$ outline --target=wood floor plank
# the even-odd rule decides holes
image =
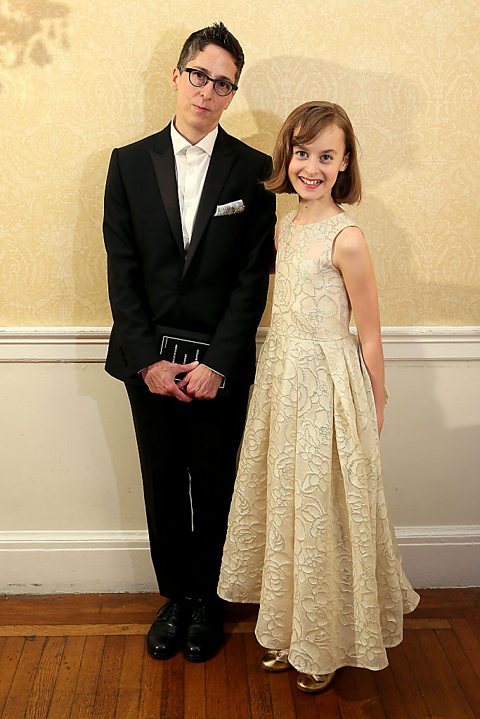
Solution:
[[[295,672],[292,670],[279,673],[269,672],[268,676],[273,713],[275,719],[296,719],[297,715],[294,698],[292,692],[292,685],[290,681],[290,674]],[[259,667],[258,671],[262,671]]]
[[[445,607],[440,607],[424,608],[420,606],[415,609],[414,616],[404,618],[404,622],[415,619],[417,620],[426,619],[444,619],[448,620],[452,617],[462,617],[467,608],[451,606]]]
[[[96,600],[98,604],[97,612],[102,616],[114,618],[119,615],[128,616],[140,613],[148,614],[150,622],[154,618],[160,606],[166,601],[164,597],[154,593],[147,593],[143,594],[114,594],[84,595],[89,603],[95,605]],[[225,607],[225,621],[233,626],[242,622],[255,622],[257,617],[258,605],[254,604],[235,604],[227,603]],[[2,615],[0,608],[0,620]]]
[[[100,613],[103,615],[107,614],[111,615],[120,614],[137,613],[143,611],[150,614],[153,620],[159,608],[166,600],[157,593],[128,594],[123,593],[121,594],[103,594],[99,595],[100,605]]]
[[[335,678],[335,686],[338,702],[343,719],[385,719],[385,714],[372,672],[370,670],[347,667],[338,672],[338,677]]]
[[[287,674],[289,680],[292,698],[295,712],[294,716],[298,719],[321,719],[315,699],[314,695],[310,695],[298,690],[296,684],[298,675],[297,671],[293,670]]]
[[[0,625],[29,624],[75,624],[87,622],[92,623],[118,623],[120,617],[123,622],[130,623],[150,624],[161,601],[158,595],[127,594],[113,595],[85,595],[69,595],[29,596],[0,598]]]
[[[243,634],[247,633],[249,634],[253,634],[255,629],[256,621],[249,622],[243,621],[240,623],[225,623],[225,632],[229,634]]]
[[[29,691],[29,698],[25,713],[25,719],[45,719],[48,713],[53,693],[66,640],[62,637],[54,637],[46,639],[41,657],[36,669],[34,680]]]
[[[453,669],[462,688],[464,694],[475,716],[480,718],[480,683],[477,676],[456,635],[453,630],[448,632],[438,632],[437,636]]]
[[[390,666],[385,669],[374,673],[374,679],[383,708],[388,719],[417,719],[417,717],[411,715],[397,685],[392,668]]]
[[[407,655],[411,667],[416,676],[420,690],[424,698],[432,718],[441,717],[447,704],[447,698],[445,695],[444,689],[431,669],[431,658],[425,652],[419,638],[420,632],[412,631],[407,631],[404,636],[403,647]],[[432,633],[431,630],[424,630]]]
[[[122,594],[117,596],[113,595],[113,599],[108,595],[103,595],[98,620],[103,623],[109,623],[114,624],[120,621],[127,624],[143,624],[149,627],[156,617],[159,607],[167,601],[158,595],[137,595],[137,601],[132,601],[129,595]]]
[[[258,614],[258,604],[244,603],[229,603],[225,603],[225,617],[227,621],[234,622],[240,622],[245,620],[250,621],[256,621]]]
[[[184,682],[184,660],[182,654],[178,654],[164,663],[162,690],[162,701],[161,706],[160,719],[182,719],[184,716],[184,696],[183,692]]]
[[[45,638],[30,638],[24,643],[17,667],[3,710],[2,719],[18,719],[25,716],[25,714],[30,692],[42,653],[45,642]]]
[[[86,640],[86,637],[67,637],[49,709],[47,719],[64,719],[70,716],[84,649]]]
[[[150,612],[143,612],[107,613],[103,614],[99,613],[93,614],[83,613],[81,609],[76,615],[70,614],[61,615],[51,613],[47,610],[43,611],[45,612],[28,614],[24,613],[11,614],[10,617],[4,619],[0,624],[0,635],[5,636],[5,629],[12,626],[35,626],[40,627],[45,625],[53,627],[95,625],[106,626],[111,625],[118,626],[122,624],[131,625],[141,625],[145,627],[150,627],[155,615]]]
[[[400,693],[407,711],[407,716],[410,715],[414,719],[430,719],[431,715],[428,709],[418,683],[417,676],[406,655],[403,644],[389,650],[388,655],[390,666]]]
[[[452,619],[452,626],[466,655],[467,655],[474,670],[480,679],[480,639],[474,633],[467,619],[463,618]]]
[[[473,587],[466,590],[469,594],[472,600],[476,606],[480,607],[480,587]]]
[[[88,623],[83,624],[79,623],[66,625],[60,624],[30,624],[0,625],[0,637],[19,636],[75,636],[100,635],[104,636],[115,635],[128,635],[146,636],[151,624],[150,620],[146,623],[137,623],[107,624],[99,622],[94,624]],[[226,623],[225,630],[227,634],[246,633],[253,633],[255,624],[251,622],[243,622],[230,625]],[[431,624],[432,628],[443,628],[438,622]],[[449,627],[444,620],[445,628]]]
[[[296,672],[273,675],[260,670],[260,661],[264,651],[257,643],[252,632],[256,617],[257,606],[229,605],[226,617],[229,634],[223,651],[207,664],[186,663],[181,654],[166,662],[154,661],[145,650],[145,635],[162,599],[159,595],[55,595],[51,597],[0,597],[0,719],[227,719],[459,719],[480,719],[480,588],[469,589],[422,590],[422,603],[414,616],[405,618],[405,643],[389,651],[390,668],[376,673],[353,669],[340,669],[332,687],[318,695],[302,694],[295,686]]]
[[[251,719],[246,659],[244,637],[241,633],[227,636],[224,650],[225,654],[226,678],[228,686],[229,708],[229,719]]]
[[[372,719],[385,719],[385,713],[374,677],[374,672],[363,668],[352,668],[350,673],[351,675],[351,696],[357,703],[356,709],[360,718],[372,717]]]
[[[446,588],[441,590],[435,589],[425,589],[419,590],[420,598],[420,607],[425,608],[429,608],[438,607],[442,608],[455,607],[464,607],[473,606],[477,601],[474,593],[457,588]]]
[[[456,676],[442,648],[442,646],[435,632],[425,630],[418,633],[418,637],[428,659],[430,671],[434,674],[438,682],[441,686],[446,698],[446,704],[444,704],[444,711],[450,719],[476,719],[466,699]]]
[[[161,699],[163,691],[163,676],[164,662],[154,659],[149,655],[144,641],[144,649],[142,671],[140,695],[140,701],[138,715],[138,719],[156,719],[160,717],[161,707]]]
[[[464,609],[464,617],[467,621],[472,631],[475,636],[480,638],[480,611],[478,607],[470,609]]]
[[[97,687],[104,649],[105,639],[101,636],[88,636],[86,640],[83,653],[70,716],[69,719],[91,719],[93,712]]]
[[[0,597],[0,624],[10,624],[35,622],[42,623],[56,623],[57,619],[61,623],[77,623],[79,614],[83,617],[99,615],[101,605],[99,595],[29,595]]]
[[[137,719],[140,700],[140,695],[145,641],[143,637],[135,636],[128,636],[125,640],[125,644],[123,654],[123,659],[119,684],[119,689],[115,719]]]
[[[104,636],[117,635],[132,635],[145,636],[151,624],[105,624],[99,623],[91,624],[87,623],[83,624],[82,623],[65,625],[58,624],[18,625],[6,625],[0,626],[0,635],[7,636],[86,636],[91,635],[95,636],[100,635]]]
[[[246,664],[249,688],[251,715],[252,719],[274,719],[269,683],[267,672],[260,671],[260,662],[265,650],[260,647],[252,634],[244,634]]]
[[[462,611],[462,616],[464,617],[468,620],[472,619],[477,621],[480,620],[480,605],[476,605],[472,607],[463,608]]]
[[[341,711],[339,706],[337,697],[334,686],[332,686],[327,690],[318,694],[313,697],[316,705],[318,717],[321,719],[342,719]]]
[[[14,637],[5,639],[0,658],[0,717],[1,717],[10,689],[23,649],[25,642],[24,637]]]
[[[184,716],[194,719],[207,719],[206,688],[206,667],[205,663],[197,663],[185,661],[184,670]]]
[[[229,711],[228,692],[227,683],[225,653],[223,647],[213,658],[206,663],[205,675],[206,697],[206,715],[208,719],[218,717],[229,717]],[[184,717],[188,717],[187,711]]]
[[[404,620],[404,628],[412,630],[435,629],[451,629],[451,625],[449,619],[440,617],[438,618],[426,617],[428,618],[406,617]]]
[[[110,636],[105,639],[105,643],[95,699],[93,714],[94,719],[111,719],[115,716],[119,690],[120,678],[122,668],[125,643],[125,638],[120,636]]]

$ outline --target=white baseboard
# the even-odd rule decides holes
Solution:
[[[0,593],[11,594],[88,593],[93,592],[141,592],[158,591],[150,559],[147,535],[146,531],[50,532],[17,532],[0,532],[0,565],[2,569],[0,581]],[[480,585],[480,525],[470,526],[401,527],[396,530],[406,572],[415,587],[463,587]]]
[[[457,587],[480,586],[480,524],[470,526],[447,526],[401,527],[396,528],[396,535],[399,544],[406,573],[414,586],[420,588]]]
[[[143,592],[158,591],[149,552],[147,531],[22,531],[9,532],[0,532],[0,565],[2,569],[0,581],[0,593],[14,594],[87,593],[106,592],[116,593],[125,592]]]

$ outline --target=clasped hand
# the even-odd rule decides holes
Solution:
[[[187,364],[172,363],[162,360],[149,366],[140,372],[151,393],[167,396],[172,396],[183,402],[190,402],[194,399],[206,400],[215,398],[223,377],[197,361]],[[175,382],[175,376],[186,373],[179,382]]]

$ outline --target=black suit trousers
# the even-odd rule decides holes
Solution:
[[[230,503],[235,479],[237,454],[244,427],[249,391],[248,385],[230,387],[228,391],[220,390],[214,400],[194,400],[190,403],[183,403],[173,398],[150,393],[146,385],[127,384],[126,387],[131,407],[140,459],[152,560],[161,594],[166,597],[193,596],[210,596],[216,592]]]

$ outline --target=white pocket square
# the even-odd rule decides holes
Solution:
[[[214,217],[220,216],[238,214],[244,211],[245,207],[242,199],[238,200],[221,205],[217,205],[216,211]]]

